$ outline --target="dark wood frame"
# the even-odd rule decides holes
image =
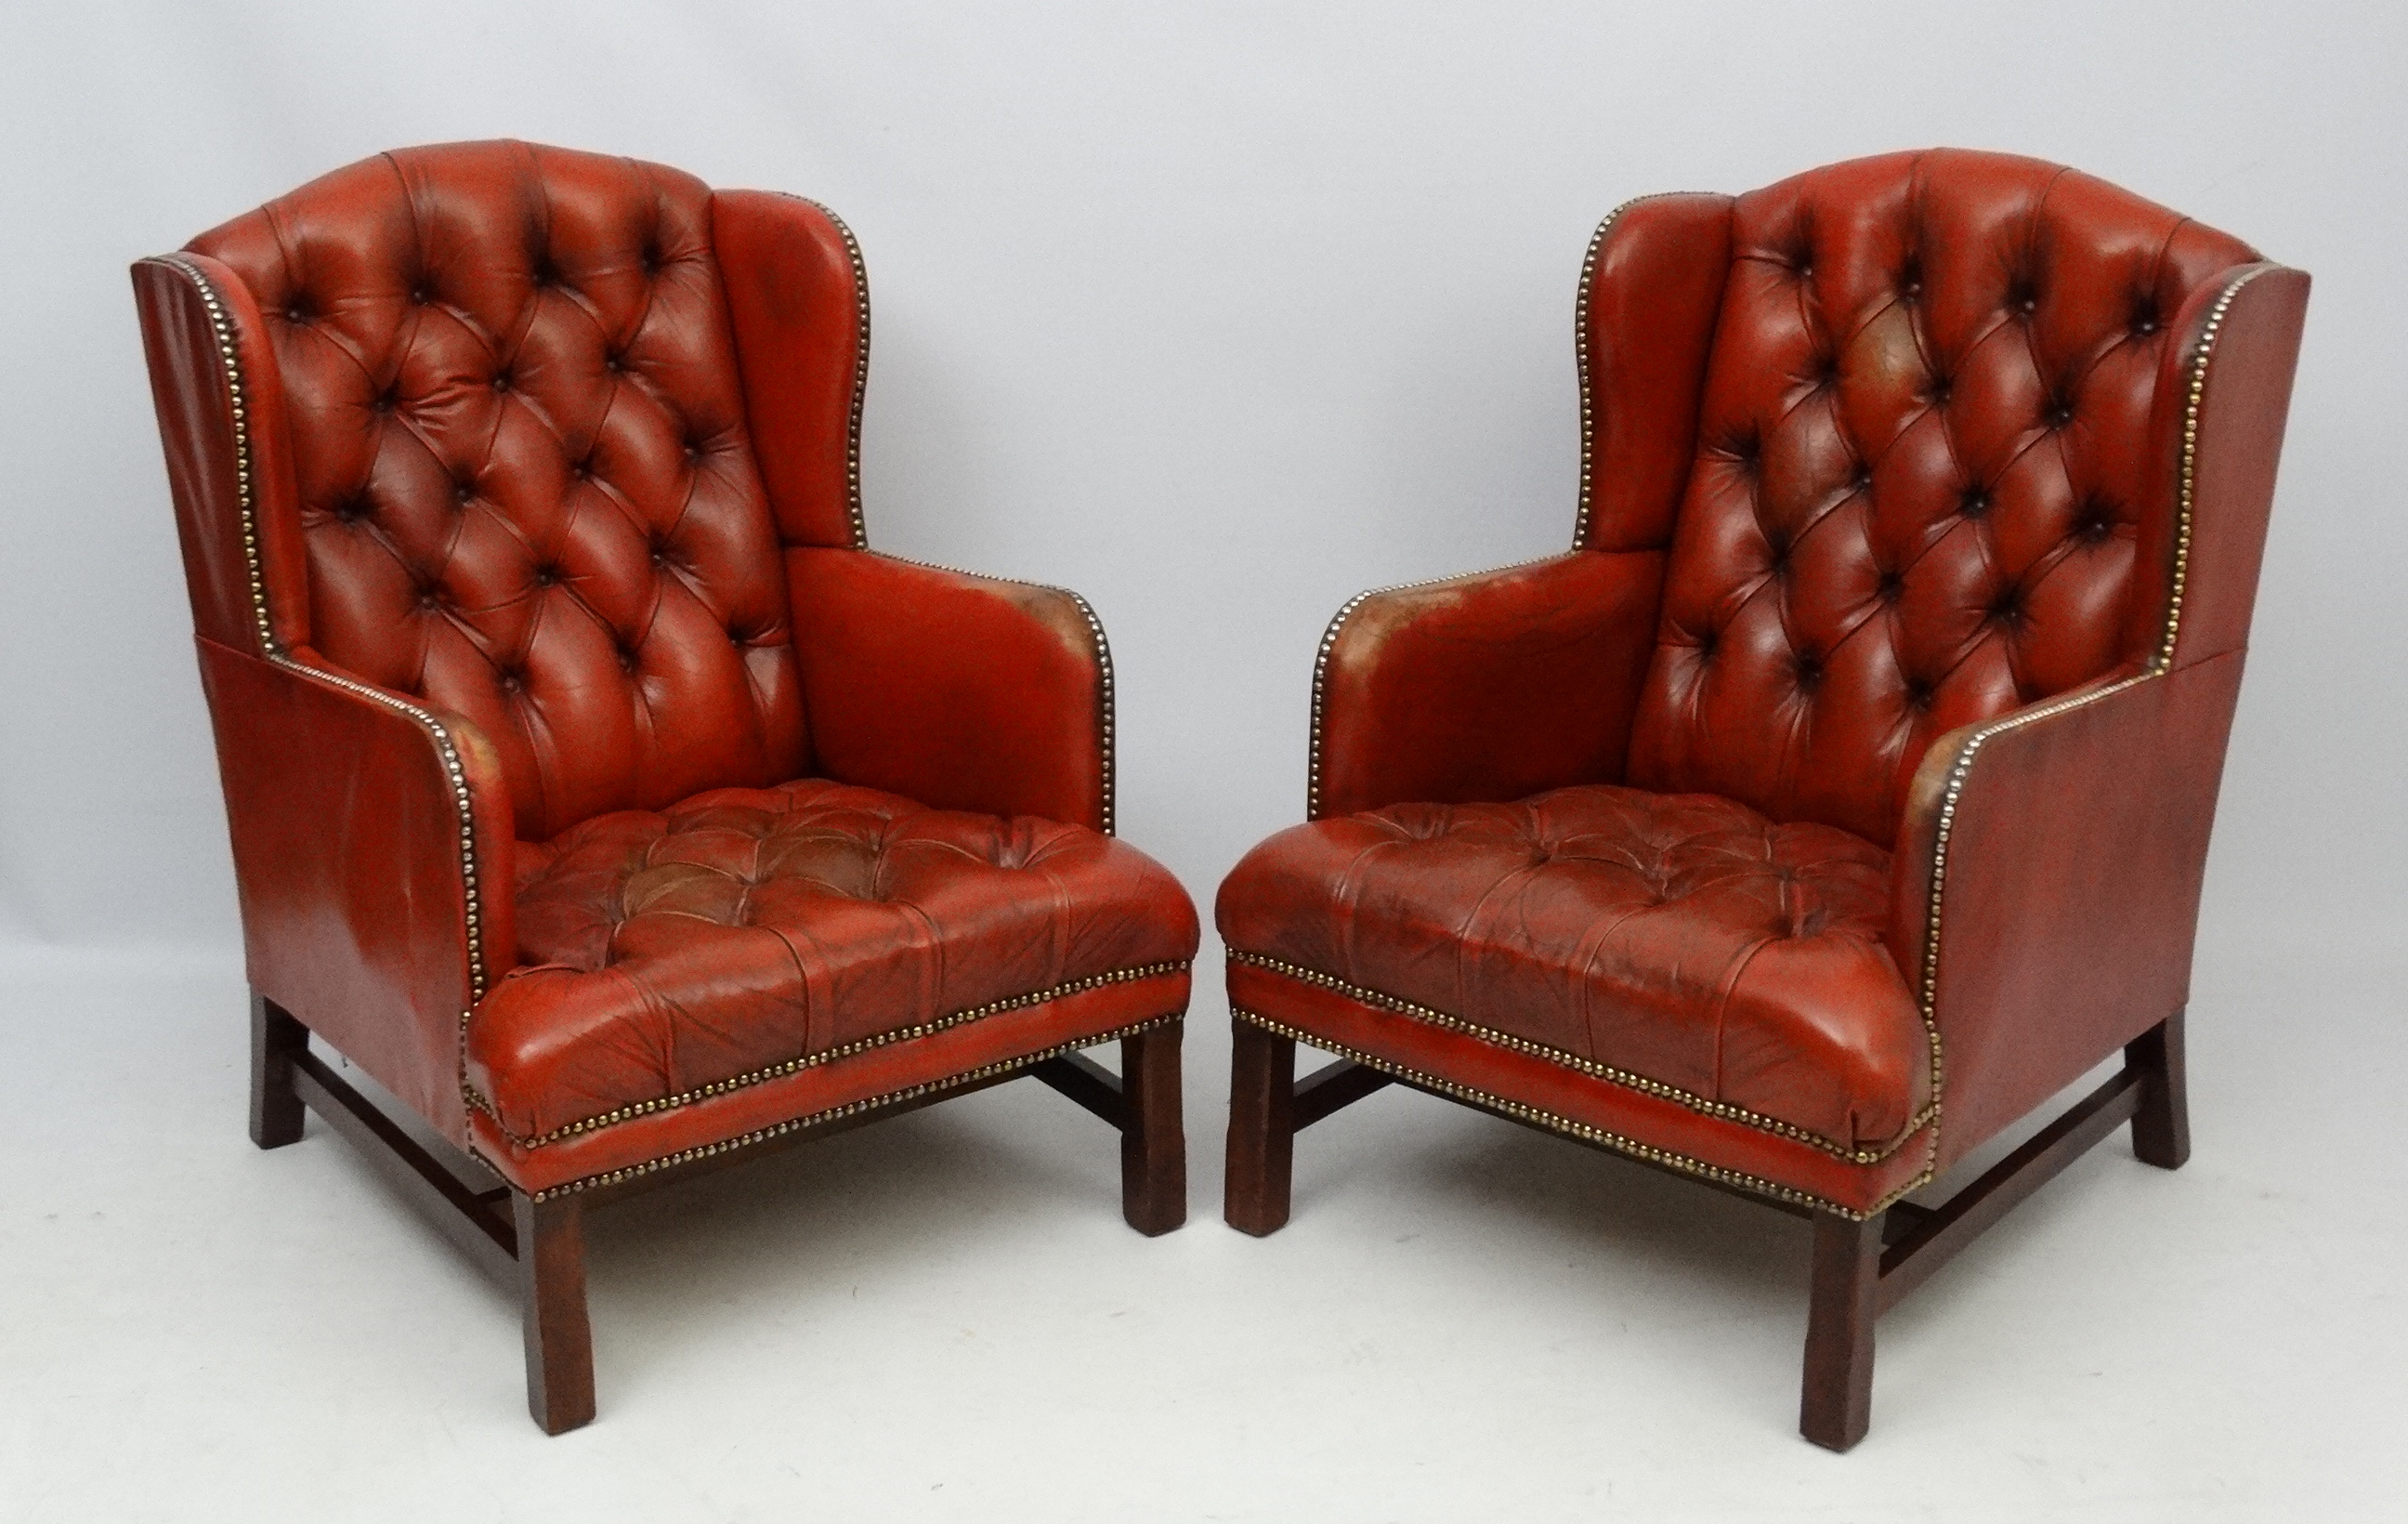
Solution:
[[[2005,1157],[1936,1207],[1901,1201],[1861,1220],[1698,1181],[1813,1222],[1811,1303],[1801,1388],[1800,1432],[1815,1445],[1844,1452],[1863,1438],[1870,1425],[1875,1321],[2015,1205],[2128,1120],[2136,1157],[2160,1169],[2178,1169],[2189,1156],[2183,1013],[2179,1010],[2124,1047],[2124,1068]],[[1563,1138],[1544,1126],[1345,1058],[1297,1081],[1295,1042],[1235,1017],[1225,1214],[1229,1225],[1257,1237],[1275,1231],[1289,1220],[1294,1133],[1389,1084],[1402,1085]],[[1590,1144],[1621,1158],[1633,1157],[1600,1144]]]
[[[305,1107],[357,1145],[437,1227],[498,1281],[515,1288],[521,1301],[530,1413],[547,1434],[562,1433],[591,1421],[595,1410],[591,1335],[586,1305],[582,1220],[585,1209],[1021,1078],[1037,1078],[1077,1102],[1122,1132],[1123,1213],[1130,1226],[1149,1237],[1168,1232],[1186,1220],[1186,1188],[1179,1018],[1121,1039],[1125,1067],[1118,1076],[1077,1051],[1036,1059],[1016,1068],[790,1132],[735,1152],[656,1170],[603,1186],[538,1197],[512,1188],[466,1152],[404,1128],[310,1048],[308,1028],[284,1009],[254,993],[251,1002],[251,1137],[262,1150],[284,1146],[302,1137]]]

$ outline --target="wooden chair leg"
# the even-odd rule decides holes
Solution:
[[[1874,1356],[1874,1330],[1883,1235],[1880,1215],[1858,1223],[1828,1213],[1814,1215],[1812,1300],[1803,1373],[1800,1431],[1809,1441],[1833,1451],[1848,1451],[1869,1431]]]
[[[1125,1218],[1139,1232],[1153,1237],[1175,1229],[1185,1223],[1187,1211],[1181,1055],[1183,1024],[1176,1022],[1123,1040],[1122,1153]]]
[[[2142,1076],[2139,1108],[2131,1123],[2134,1155],[2146,1163],[2170,1171],[2185,1164],[2190,1153],[2184,1037],[2185,1013],[2179,1010],[2125,1047],[2127,1065]]]
[[[580,1199],[574,1194],[538,1201],[513,1190],[529,1410],[540,1429],[553,1436],[588,1424],[595,1411],[590,1326],[587,1310]]]
[[[304,1131],[304,1105],[293,1081],[293,1057],[307,1050],[308,1035],[304,1025],[278,1005],[254,992],[251,1003],[251,1086],[249,1129],[251,1140],[261,1149],[274,1149],[298,1141]]]
[[[1230,1226],[1254,1236],[1265,1236],[1284,1226],[1289,1217],[1293,1158],[1295,1042],[1234,1017],[1230,1111],[1226,1157],[1225,1218]]]

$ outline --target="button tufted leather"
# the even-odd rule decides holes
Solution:
[[[1570,556],[1357,597],[1332,621],[1316,666],[1308,828],[1271,838],[1224,884],[1231,1000],[1251,1023],[1340,1048],[1556,1129],[1798,1203],[1871,1212],[1978,1146],[2186,999],[2206,836],[2254,595],[2308,283],[2233,239],[2075,171],[2009,156],[1936,150],[1835,165],[1748,194],[1646,196],[1607,218],[1583,267],[1577,320],[1584,449],[1579,524]],[[1655,835],[1663,819],[1717,810],[1754,866],[1668,897],[1690,847]],[[1620,817],[1572,856],[1526,814],[1579,796],[1615,799]],[[1828,915],[1813,935],[1786,935],[1781,905]]]
[[[503,141],[405,150],[337,171],[134,271],[229,805],[252,983],[525,1191],[651,1165],[877,1095],[924,1086],[1184,1011],[1195,914],[1161,870],[1111,841],[1111,678],[1101,625],[1072,593],[898,563],[864,550],[857,455],[869,310],[858,250],[827,209],[786,195],[714,190],[661,165]],[[501,1115],[463,1113],[466,1047]],[[884,1038],[996,1001],[1024,1001],[921,1039]],[[540,1147],[525,1140],[641,1104],[648,1109]],[[733,1075],[808,1059],[804,1071],[726,1091]],[[517,933],[513,862],[524,866],[530,929]],[[1119,940],[1155,972],[1104,968]],[[631,990],[667,991],[660,1007],[613,1004]]]
[[[1199,935],[1192,907],[1168,873],[1136,850],[1081,827],[935,810],[874,790],[808,780],[767,790],[712,790],[661,812],[625,812],[592,818],[550,842],[520,846],[517,905],[521,967],[481,1003],[469,1027],[468,1074],[509,1135],[522,1143],[634,1105],[690,1094],[879,1037],[1128,970],[1185,963]]]
[[[1728,206],[1730,257],[1698,416],[1698,441],[1664,582],[1663,621],[1633,727],[1627,780],[1649,788],[1720,792],[1782,819],[1816,819],[1885,843],[1893,840],[1906,785],[1930,741],[1950,729],[2074,687],[2136,656],[2128,608],[2164,590],[2140,565],[2143,521],[2157,499],[2161,457],[2146,447],[2170,337],[2148,323],[2253,255],[2245,245],[2088,177],[2035,160],[1941,151],[1835,165],[1739,197]]]
[[[1888,918],[1888,853],[1818,823],[1777,825],[1733,800],[1598,785],[1552,791],[1512,804],[1402,805],[1291,828],[1258,846],[1224,882],[1218,921],[1235,957],[1264,956],[1345,982],[1375,1002],[1531,1042],[1545,1050],[1788,1124],[1850,1151],[1880,1148],[1919,1123],[1928,1094],[1924,1034],[1905,984],[1884,946]]]
[[[308,641],[340,668],[465,715],[494,739],[524,834],[540,839],[600,811],[665,805],[711,785],[773,783],[807,770],[809,742],[774,525],[752,453],[712,223],[712,192],[693,178],[655,165],[508,142],[401,151],[338,171],[194,240],[190,249],[232,269],[263,307],[290,320],[270,327],[307,561]],[[445,619],[399,618],[429,582],[453,596]],[[738,649],[724,638],[731,619],[761,633]],[[620,647],[651,652],[638,674],[622,668]]]

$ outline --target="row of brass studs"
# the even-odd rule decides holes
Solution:
[[[999,1075],[1077,1050],[1132,1037],[1182,1021],[1183,1012],[1152,1018],[1099,1035],[1078,1039],[1036,1052],[767,1127],[721,1142],[689,1148],[636,1165],[624,1167],[529,1194],[537,1202],[605,1186],[676,1166],[734,1151],[812,1127]]]
[[[1615,207],[1596,229],[1584,253],[1575,308],[1575,347],[1579,390],[1580,457],[1574,550],[1586,547],[1590,526],[1592,499],[1594,417],[1589,332],[1592,287],[1597,264],[1604,243],[1626,211],[1643,197],[1638,197]]]
[[[1115,834],[1115,693],[1113,666],[1104,627],[1086,598],[1069,588],[1041,583],[1023,582],[1026,585],[1060,595],[1071,600],[1090,629],[1098,678],[1099,713],[1099,753],[1102,786],[1100,819],[1102,835]],[[876,552],[881,557],[907,565],[987,581],[1018,581],[953,566]]]
[[[1268,956],[1229,949],[1229,961],[1255,966],[1337,992],[1355,1000],[1458,1032],[1501,1047],[1632,1088],[1705,1114],[1786,1137],[1856,1164],[1870,1165],[1887,1158],[1933,1118],[1929,1106],[1911,1117],[1897,1138],[1883,1149],[1856,1149],[1799,1127],[1736,1105],[1707,1098],[1627,1071],[1465,1020],[1460,1017]]]
[[[166,255],[162,261],[184,273],[199,293],[217,340],[234,426],[238,514],[256,620],[265,658],[276,667],[330,684],[406,714],[432,737],[453,797],[458,823],[471,1002],[481,999],[487,985],[480,899],[474,836],[474,809],[460,754],[446,726],[430,712],[383,689],[294,660],[275,637],[268,611],[259,538],[251,449],[247,392],[231,320],[214,285],[197,265],[181,255]],[[468,1013],[461,1016],[461,1065],[465,1077],[465,1042]]]
[[[2238,278],[2225,288],[2206,317],[2196,352],[2186,396],[2182,446],[2174,560],[2164,636],[2154,666],[2157,671],[2172,669],[2186,585],[2187,561],[2192,533],[2199,430],[2212,354],[2225,318],[2243,287],[2264,270],[2262,266]]]
[[[1369,589],[1356,595],[1341,606],[1326,629],[1316,652],[1312,685],[1308,786],[1308,820],[1317,820],[1322,816],[1323,749],[1326,695],[1328,666],[1346,622],[1363,603],[1376,597],[1419,589],[1455,581],[1491,576],[1541,564],[1557,557],[1545,556],[1498,567]]]
[[[2144,671],[2112,683],[2008,715],[1981,727],[1970,737],[1952,766],[1944,790],[1934,843],[1928,892],[1928,921],[1920,1006],[1930,1052],[1933,1118],[1937,1124],[1942,1102],[1944,1064],[1936,1007],[1947,859],[1959,799],[1980,750],[1991,737],[2101,700],[2170,671],[2178,632],[2192,530],[2199,424],[2214,348],[2225,317],[2243,286],[2263,270],[2255,268],[2229,283],[2208,313],[2192,361],[2180,459],[2174,558],[2163,639],[2158,653]],[[1941,1129],[1935,1124],[1925,1178],[1936,1172]]]
[[[825,216],[842,237],[853,270],[855,288],[857,325],[856,358],[848,429],[847,456],[849,508],[855,549],[868,548],[863,503],[861,438],[870,340],[870,306],[865,262],[855,237],[842,219],[824,204],[803,197],[796,197]]]
[[[1302,1042],[1387,1073],[1418,1086],[1683,1172],[1852,1220],[1874,1217],[1928,1179],[1922,1175],[1887,1194],[1870,1209],[1858,1211],[1794,1187],[1649,1144],[1582,1122],[1418,1071],[1232,1005],[1232,1015],[1273,1034]]]
[[[918,1024],[668,1096],[629,1104],[529,1138],[509,1132],[493,1101],[464,1081],[464,1101],[491,1118],[496,1130],[517,1149],[529,1150],[635,1117],[672,1109],[838,1061],[893,1043],[924,1038],[993,1014],[1046,1002],[1112,985],[1182,972],[1190,965],[1182,959],[1101,973],[1036,992],[1008,998]]]

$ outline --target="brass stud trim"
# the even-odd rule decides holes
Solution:
[[[928,1037],[979,1019],[1111,985],[1182,972],[1191,965],[1177,959],[1104,972],[1039,990],[1000,999],[666,1096],[630,1104],[530,1137],[509,1132],[494,1102],[464,1079],[462,1089],[465,1103],[487,1115],[497,1132],[516,1149],[530,1150],[640,1116],[671,1110],[899,1042]]]
[[[1340,607],[1326,629],[1316,652],[1312,681],[1308,785],[1308,820],[1322,819],[1323,767],[1327,680],[1330,662],[1347,622],[1362,604],[1376,597],[1425,588],[1451,582],[1492,576],[1540,565],[1558,558],[1549,555],[1498,567],[1368,589],[1351,597]]]
[[[607,1186],[668,1168],[731,1152],[812,1127],[1007,1073],[1076,1050],[1126,1039],[1182,1021],[1183,1012],[1151,1018],[1103,1033],[1077,1039],[1047,1048],[783,1122],[716,1143],[688,1148],[644,1162],[609,1171],[528,1194],[538,1201]]]
[[[1350,999],[1668,1100],[1698,1113],[1785,1137],[1856,1165],[1870,1165],[1887,1158],[1933,1118],[1933,1110],[1928,1106],[1913,1115],[1893,1142],[1877,1149],[1856,1148],[1784,1121],[1731,1103],[1721,1101],[1605,1063],[1489,1028],[1440,1011],[1269,956],[1232,949],[1227,954],[1229,961],[1261,968],[1341,994]]]
[[[800,196],[793,197],[814,208],[830,221],[843,241],[853,271],[856,304],[857,345],[847,435],[847,466],[849,506],[853,549],[867,549],[866,517],[863,505],[861,433],[864,413],[871,333],[869,292],[865,261],[855,237],[844,220],[823,203]]]
[[[274,633],[265,588],[250,431],[250,407],[236,337],[228,309],[211,280],[194,261],[180,254],[159,255],[159,262],[178,270],[195,287],[214,333],[232,419],[236,459],[236,503],[255,621],[263,655],[271,665],[363,697],[410,718],[431,738],[452,797],[458,828],[471,1005],[484,996],[488,980],[480,881],[474,836],[475,811],[459,750],[445,722],[425,708],[381,688],[294,659]],[[461,1014],[460,1067],[465,1079],[466,1011]]]
[[[1389,1073],[1414,1085],[1684,1173],[1853,1220],[1864,1220],[1879,1215],[1928,1179],[1922,1175],[1891,1191],[1870,1209],[1858,1210],[1785,1185],[1720,1166],[1411,1068],[1233,1005],[1232,1015],[1262,1029]]]
[[[1086,598],[1073,590],[1054,584],[1027,582],[985,572],[881,552],[869,552],[881,558],[910,566],[993,582],[1015,582],[1070,598],[1089,630],[1098,679],[1098,743],[1101,776],[1100,830],[1106,836],[1116,835],[1116,705],[1114,668],[1104,625]]]
[[[2207,314],[2195,350],[2186,400],[2179,472],[2176,535],[2165,628],[2152,669],[2159,673],[2172,669],[2186,588],[2187,566],[2192,539],[2199,431],[2213,352],[2228,313],[2243,288],[2268,268],[2260,265],[2228,283]]]

